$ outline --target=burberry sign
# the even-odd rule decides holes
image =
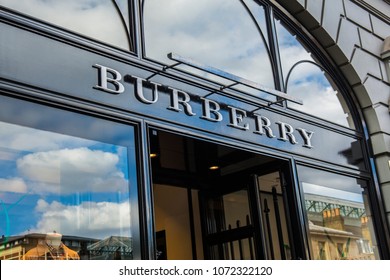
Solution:
[[[299,145],[309,149],[313,148],[313,138],[314,132],[302,127],[294,127],[289,123],[278,120],[273,120],[264,115],[255,113],[251,113],[243,109],[227,104],[222,104],[212,99],[204,97],[172,87],[154,82],[143,78],[128,74],[124,74],[114,69],[98,64],[92,66],[97,70],[98,78],[96,85],[92,88],[103,92],[116,95],[126,92],[126,86],[132,86],[136,99],[145,106],[160,103],[160,94],[169,94],[169,104],[161,104],[162,108],[186,115],[192,118],[196,118],[219,125],[225,125],[230,128],[257,134],[257,135],[290,143],[292,145]],[[201,107],[193,105],[200,102]],[[227,116],[222,113],[224,111],[228,111]]]

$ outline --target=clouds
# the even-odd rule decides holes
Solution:
[[[183,56],[192,58],[201,63],[206,64],[260,83],[270,87],[274,86],[270,62],[266,47],[255,24],[252,20],[242,4],[238,1],[208,0],[191,1],[185,0],[168,1],[146,0],[144,8],[144,24],[146,52],[147,56],[168,64],[173,63],[165,57],[169,52],[175,52]]]
[[[0,125],[0,147],[7,147],[8,157],[13,158],[18,156],[14,151],[29,151],[36,152],[43,151],[60,149],[63,147],[67,147],[72,148],[76,147],[93,145],[95,142],[80,138],[68,136],[57,133],[51,133],[43,130],[39,130],[32,128],[1,122]],[[30,115],[25,117],[31,117]]]
[[[103,143],[86,139],[5,123],[0,123],[0,147],[8,147],[0,149],[0,158],[3,162],[0,174],[0,190],[7,191],[38,193],[57,193],[69,194],[75,192],[122,192],[127,191],[128,183],[126,177],[127,171],[127,148]]]
[[[55,230],[64,234],[101,238],[113,235],[130,236],[130,220],[128,147],[111,144],[49,131],[36,129],[13,124],[0,122],[0,196],[3,207],[0,211],[0,215],[6,215],[10,222],[2,225],[11,235],[29,231],[43,233]],[[84,127],[86,131],[97,130],[93,135],[101,134],[103,126],[98,127],[97,121]],[[128,144],[130,135],[122,135]]]
[[[130,204],[128,201],[120,203],[104,202],[84,202],[78,205],[66,205],[56,201],[49,203],[42,199],[38,200],[35,208],[36,212],[41,215],[34,228],[29,229],[32,232],[41,232],[43,233],[55,231],[65,235],[74,235],[95,238],[104,238],[112,235],[125,236],[131,236],[130,229],[131,222],[130,217]]]
[[[168,1],[144,0],[144,26],[146,55],[151,58],[167,64],[173,64],[166,57],[167,53],[175,52],[185,57],[191,58],[203,64],[209,65],[259,83],[270,88],[274,88],[273,72],[267,48],[267,42],[264,42],[259,31],[240,1],[206,0],[193,1],[189,0],[174,0]],[[304,106],[290,105],[294,109],[332,121],[345,126],[349,126],[347,119],[348,108],[343,108],[345,101],[339,102],[342,98],[327,79],[326,75],[318,67],[308,63],[304,63],[293,69],[288,86],[288,93],[303,100]],[[300,42],[299,39],[292,35],[280,22],[276,21],[280,57],[285,79],[295,63],[306,60],[316,61]],[[249,8],[263,29],[263,34],[268,34],[263,23],[265,18],[264,12],[253,4]],[[198,70],[185,67],[186,70],[209,79],[220,81],[217,77],[203,74]],[[259,92],[236,86],[237,88],[259,96]],[[272,100],[271,95],[262,95],[262,97]],[[225,81],[221,82],[229,84]]]
[[[342,98],[339,93],[335,91],[330,85],[325,85],[321,82],[310,80],[297,81],[288,87],[288,94],[293,94],[294,96],[303,100],[304,105],[298,105],[291,103],[288,106],[315,116],[347,126],[349,125],[347,120],[348,114],[344,112],[344,110],[338,98]]]
[[[282,65],[285,81],[289,73],[291,74],[287,85],[287,93],[292,95],[297,98],[303,100],[304,105],[298,105],[293,103],[289,103],[289,107],[345,126],[352,125],[347,121],[349,109],[345,105],[343,98],[333,86],[323,71],[317,66],[311,63],[303,62],[293,68],[294,64],[304,61],[310,61],[315,62],[310,53],[300,43],[298,39],[287,31],[280,22],[277,21],[278,42],[279,44]]]
[[[128,50],[129,48],[126,35],[127,29],[121,22],[120,17],[111,1],[103,0],[69,0],[65,1],[61,0],[20,0],[16,1],[12,0],[0,0],[0,4],[16,10],[71,30],[120,47],[124,48]]]
[[[102,192],[125,191],[127,186],[127,181],[125,180],[123,172],[117,169],[117,164],[119,160],[118,155],[111,153],[98,150],[94,151],[84,147],[85,148],[55,150],[44,152],[31,153],[17,160],[17,168],[25,180],[32,181],[31,187],[31,191],[35,193],[60,193],[64,194],[78,192]]]
[[[313,184],[302,182],[302,186],[306,196],[306,194],[313,194],[326,197],[328,199],[340,200],[360,203],[358,207],[364,208],[362,192],[358,193],[345,191],[337,189],[327,187]]]
[[[28,188],[26,184],[23,179],[19,178],[10,178],[8,179],[0,178],[0,193],[3,192],[23,193],[26,193]]]

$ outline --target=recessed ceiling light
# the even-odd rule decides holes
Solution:
[[[216,165],[212,166],[211,167],[210,165],[209,170],[218,170],[220,167]]]

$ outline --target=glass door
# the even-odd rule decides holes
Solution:
[[[290,214],[295,211],[289,211],[288,188],[288,184],[286,180],[286,172],[278,168],[276,169],[272,169],[264,173],[258,174],[256,177],[261,209],[260,210],[263,223],[263,228],[265,248],[264,247],[265,253],[267,259],[276,260],[292,259],[294,255],[292,251],[294,246],[290,243],[290,236],[292,236],[291,222],[295,215]]]
[[[295,228],[292,232],[290,224],[299,224],[296,201],[289,169],[290,162],[224,145],[156,129],[149,133],[154,203],[154,227],[156,232],[157,258],[162,259],[281,259],[298,258],[291,240],[298,244],[295,248],[302,248],[300,234]]]
[[[256,202],[259,199],[249,199],[253,195],[258,198],[258,193],[256,189],[252,187],[249,179],[245,181],[231,186],[223,184],[217,190],[202,192],[200,196],[201,209],[203,209],[202,220],[204,253],[206,259],[231,259],[250,260],[263,258],[263,251],[262,238],[260,228],[261,223],[259,214],[259,208]]]
[[[231,259],[240,260],[263,259],[292,259],[292,247],[290,243],[291,230],[290,219],[286,210],[288,205],[285,176],[281,170],[273,169],[264,173],[260,171],[255,175],[243,174],[239,176],[235,174],[221,180],[221,185],[217,186],[212,190],[201,192],[200,197],[203,221],[202,219],[204,253],[206,259]],[[266,168],[258,168],[262,170]]]

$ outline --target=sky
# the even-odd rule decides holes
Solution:
[[[130,208],[127,151],[126,147],[35,129],[17,125],[0,122],[0,222],[0,230],[3,235],[14,235],[28,233],[45,233],[55,231],[62,234],[88,237],[101,238],[113,235],[130,236]]]
[[[254,81],[273,88],[274,84],[272,76],[272,70],[265,44],[256,26],[245,10],[240,1],[208,0],[199,0],[195,1],[185,0],[160,1],[155,0],[146,0],[144,6],[144,19],[146,54],[147,57],[169,64],[173,62],[166,58],[168,53],[173,52],[197,61]],[[259,21],[264,20],[264,15],[258,10]]]
[[[357,202],[362,204],[360,208],[364,208],[363,203],[363,198],[362,194],[340,190],[341,189],[334,188],[318,185],[302,182],[302,186],[305,193],[306,194],[316,194],[314,195],[322,196],[328,198],[332,198],[336,200],[344,201]]]
[[[245,0],[252,14],[256,19],[256,24],[240,1],[208,0],[174,0],[168,1],[144,0],[144,23],[146,56],[167,64],[174,64],[165,56],[169,53],[173,52],[192,59],[202,64],[209,65],[261,84],[270,88],[275,88],[269,54],[269,50],[265,20],[264,9],[257,5],[251,0]],[[348,127],[347,115],[341,106],[337,90],[333,88],[320,68],[309,63],[305,63],[295,67],[292,71],[288,86],[288,93],[304,100],[304,105],[288,104],[293,108]],[[277,21],[275,21],[284,79],[294,64],[299,61],[306,60],[315,61],[312,57],[293,35]],[[202,73],[205,78],[217,79],[208,74]],[[259,95],[263,98],[271,99],[270,95]],[[260,93],[240,87],[251,93],[260,94]],[[202,76],[201,72],[197,70],[190,71]]]
[[[129,47],[126,35],[126,30],[128,27],[122,25],[121,19],[116,10],[111,0],[21,0],[0,0],[0,4],[15,10],[46,21],[59,26],[64,27],[70,30],[119,47],[129,51]],[[128,26],[128,17],[127,1],[121,0],[116,1],[121,10],[124,18],[127,19]]]
[[[364,196],[363,198],[364,190],[364,182],[360,182],[355,178],[332,173],[298,165],[298,172],[299,180],[305,194],[311,194],[328,198],[324,201],[328,201],[329,199],[347,201],[362,204],[363,209]]]

